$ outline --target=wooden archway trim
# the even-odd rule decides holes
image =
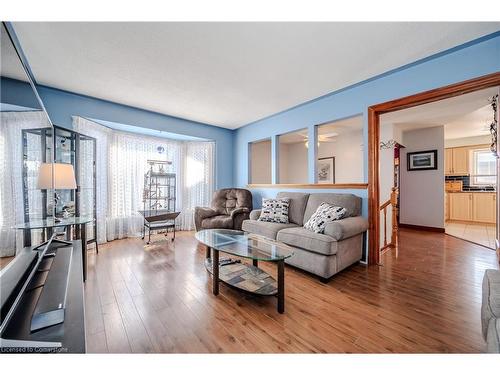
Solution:
[[[379,212],[379,161],[380,125],[380,115],[390,112],[408,108],[445,99],[500,85],[500,71],[492,74],[435,89],[368,107],[368,205],[369,227],[368,256],[368,265],[379,264],[380,223]]]

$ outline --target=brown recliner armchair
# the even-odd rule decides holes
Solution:
[[[230,188],[228,189],[222,189],[215,191],[212,198],[211,207],[196,207],[194,215],[196,232],[203,229],[234,229],[241,230],[242,222],[250,217],[249,215],[252,210],[252,196],[251,192],[245,189]]]

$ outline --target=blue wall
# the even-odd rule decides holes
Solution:
[[[29,83],[4,77],[0,77],[0,94],[1,102],[9,104],[36,109],[42,109]]]
[[[72,128],[72,116],[79,116],[157,130],[213,140],[216,142],[216,188],[233,187],[233,166],[232,161],[233,157],[234,131],[178,118],[111,102],[42,86],[36,86],[53,124],[69,128]]]
[[[492,73],[500,71],[500,32],[499,32],[445,52],[360,83],[245,126],[237,130],[235,136],[235,161],[234,182],[235,186],[244,187],[248,184],[248,143],[269,137],[276,143],[277,135],[305,128],[309,128],[309,136],[313,137],[315,125],[362,114],[364,119],[364,144],[367,145],[367,108],[372,105]],[[277,189],[254,189],[254,204],[260,207],[261,197],[275,197]],[[367,190],[328,190],[345,193],[353,193],[363,198],[363,214],[367,216]],[[309,182],[314,183],[314,147],[309,147]],[[364,176],[367,183],[367,170],[368,158],[367,147],[364,148]],[[322,192],[326,190],[313,189],[306,190],[299,191]],[[273,159],[273,172],[277,169]]]
[[[211,139],[216,142],[216,176],[218,188],[233,186],[245,187],[248,182],[248,143],[253,141],[271,137],[275,143],[278,135],[307,127],[312,139],[315,125],[362,114],[364,118],[364,138],[367,145],[367,108],[375,104],[488,74],[500,71],[500,32],[491,35],[357,84],[245,126],[235,131],[173,117],[115,103],[42,86],[37,86],[40,95],[54,124],[66,127],[72,127],[72,116],[76,115],[91,118],[197,137]],[[254,204],[259,207],[262,197],[275,196],[277,189],[254,189]],[[309,183],[314,181],[315,147],[310,147],[309,152]],[[336,190],[357,194],[363,198],[363,213],[367,216],[367,191],[357,190]],[[364,175],[367,182],[367,150],[365,146],[365,166]],[[327,190],[313,189],[300,191],[322,192]],[[9,90],[12,95],[18,92]],[[276,167],[273,160],[273,172]],[[2,86],[2,94],[6,87]]]

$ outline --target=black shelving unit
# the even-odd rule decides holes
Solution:
[[[77,186],[77,190],[56,190],[56,194],[59,198],[55,210],[56,217],[91,216],[94,220],[87,225],[88,240],[86,244],[95,243],[97,248],[96,193],[96,139],[65,128],[54,126],[55,128],[23,129],[23,188],[24,214],[26,222],[36,219],[44,219],[52,215],[52,210],[49,209],[49,202],[46,191],[36,189],[36,183],[39,164],[51,160],[50,155],[54,149],[54,162],[72,164],[74,168]],[[42,194],[42,207],[32,207],[34,203],[33,194]],[[78,234],[74,233],[72,239],[77,239]],[[24,233],[30,241],[30,233]]]

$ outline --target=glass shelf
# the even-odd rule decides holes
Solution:
[[[94,220],[88,224],[89,234],[89,242],[95,241],[97,233],[95,215],[96,211],[95,174],[96,150],[95,139],[54,125],[54,128],[23,130],[23,181],[25,221],[29,222],[36,219],[43,220],[51,216],[53,207],[58,217],[62,214],[64,206],[69,206],[70,217],[91,216]],[[58,204],[54,205],[54,197],[45,190],[37,189],[38,170],[40,163],[50,160],[52,150],[55,154],[54,162],[74,165],[78,190],[68,189],[57,189]],[[46,202],[45,208],[40,202]],[[45,152],[41,151],[45,146]]]

